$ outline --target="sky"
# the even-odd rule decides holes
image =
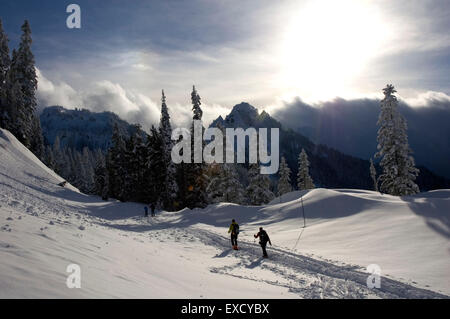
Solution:
[[[194,0],[128,1],[111,0],[107,1],[1,0],[0,17],[10,40],[10,49],[16,47],[20,38],[20,27],[25,18],[30,21],[33,34],[33,50],[39,75],[38,96],[40,108],[58,104],[69,108],[80,107],[98,111],[109,110],[132,122],[139,122],[145,127],[158,121],[161,90],[165,90],[172,120],[181,126],[191,116],[190,93],[194,84],[202,98],[205,123],[220,115],[226,115],[234,105],[244,101],[273,113],[279,112],[299,99],[317,107],[338,97],[346,99],[381,98],[383,87],[388,83],[395,84],[400,98],[413,107],[427,107],[430,99],[450,102],[450,2],[446,0],[382,0],[376,1],[354,0],[275,1],[261,0],[231,1]],[[68,29],[66,8],[72,2],[81,7],[81,29]]]

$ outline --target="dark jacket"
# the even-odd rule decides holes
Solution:
[[[255,235],[253,236],[256,238],[260,237],[260,243],[265,245],[268,241],[269,242],[271,246],[272,245],[269,237],[266,231],[265,230],[261,230]]]

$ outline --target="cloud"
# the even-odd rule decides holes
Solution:
[[[428,92],[419,93],[416,97],[406,98],[404,100],[407,104],[413,107],[430,107],[439,105],[443,105],[444,107],[450,105],[450,96],[445,93],[441,92],[431,91],[426,91]]]
[[[145,130],[149,129],[151,125],[158,125],[160,118],[160,101],[156,102],[146,95],[136,90],[132,90],[126,89],[119,84],[106,80],[97,81],[89,85],[89,89],[77,91],[65,82],[54,83],[43,75],[41,71],[37,70],[39,83],[37,93],[39,108],[41,110],[47,106],[58,105],[71,109],[76,108],[85,108],[97,112],[109,111],[115,113],[125,120],[131,123],[139,123]],[[189,127],[192,119],[192,105],[187,103],[185,104],[175,103],[171,104],[169,95],[168,101],[169,112],[173,127]],[[224,115],[228,113],[229,109],[219,104],[202,103],[202,108],[204,112],[203,119],[205,126],[209,124],[220,115]],[[187,96],[191,92],[185,92]]]
[[[38,81],[37,100],[38,98],[38,111],[42,110],[45,106],[54,105],[68,106],[72,108],[74,107],[81,106],[83,103],[81,98],[79,95],[71,86],[64,82],[55,83],[47,79],[41,72],[37,67],[36,70]]]
[[[371,98],[347,100],[340,98],[315,104],[308,104],[298,98],[291,102],[286,102],[272,109],[272,115],[284,125],[297,131],[310,138],[313,142],[327,145],[348,154],[367,159],[373,156],[376,151],[377,142],[376,140],[378,127],[377,122],[380,110],[380,100]],[[447,94],[439,92],[424,92],[413,99],[414,105],[408,104],[412,101],[400,99],[399,110],[407,120],[408,126],[409,143],[413,151],[417,164],[423,165],[439,174],[450,178],[450,169],[448,162],[450,155],[450,125],[450,100]]]

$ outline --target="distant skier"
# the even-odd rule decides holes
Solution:
[[[266,249],[267,241],[272,246],[270,239],[266,231],[261,227],[260,226],[259,231],[256,235],[253,236],[256,238],[260,237],[260,241],[259,244],[261,245],[263,252],[263,257],[266,258],[268,257]]]
[[[145,206],[144,209],[144,217],[148,217],[148,206]]]
[[[151,216],[154,217],[155,215],[155,204],[153,203],[151,203],[151,208],[150,206],[151,210]]]
[[[58,186],[65,187],[67,183],[67,181],[64,181],[60,183],[59,182]]]
[[[238,250],[237,237],[238,239],[239,230],[239,226],[235,221],[235,219],[233,219],[228,231],[228,233],[231,233],[231,240],[232,246],[234,250]]]

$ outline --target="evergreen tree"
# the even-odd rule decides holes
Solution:
[[[299,156],[299,167],[298,171],[297,178],[298,189],[301,190],[311,189],[315,187],[312,179],[309,174],[309,163],[307,155],[304,149],[303,148]]]
[[[70,166],[70,162],[68,163],[64,158],[63,152],[62,152],[60,144],[60,139],[57,135],[53,144],[53,150],[54,166],[54,170],[58,175],[62,176],[63,172],[64,166],[69,164]]]
[[[50,145],[46,145],[45,150],[45,157],[44,162],[46,165],[48,167],[54,171],[55,171],[56,167],[56,164],[52,149]]]
[[[237,172],[234,164],[215,164],[210,168],[212,169],[210,182],[207,188],[207,192],[209,196],[209,202],[216,203],[223,202],[227,202],[239,204],[245,204],[245,192],[243,187],[239,180]]]
[[[158,129],[152,126],[149,137],[148,141],[149,159],[149,172],[148,177],[150,184],[150,189],[148,201],[155,204],[158,208],[163,206],[162,198],[162,194],[163,190],[161,185],[164,185],[166,175],[165,172],[166,165],[163,154],[164,150],[164,145],[163,139]]]
[[[11,63],[9,51],[8,40],[7,36],[3,28],[2,22],[0,19],[0,128],[7,128],[8,124],[8,111],[6,102],[7,96],[7,75],[10,68]]]
[[[268,176],[260,173],[260,168],[258,164],[251,164],[249,168],[248,176],[249,180],[249,184],[246,190],[247,196],[247,200],[250,205],[260,205],[265,204],[271,201],[275,197],[273,193],[270,189],[270,180]]]
[[[108,165],[107,167],[109,179],[109,190],[108,192],[110,196],[119,200],[124,201],[124,191],[125,169],[124,171],[125,163],[125,144],[116,122],[114,126],[112,138],[112,146],[108,153]]]
[[[374,166],[373,161],[374,160],[370,159],[370,175],[373,181],[374,187],[374,189],[377,193],[378,191],[378,185],[376,175],[376,170]]]
[[[193,86],[193,90],[191,94],[191,99],[193,107],[192,109],[193,111],[193,120],[202,120],[203,110],[202,112],[201,105],[201,99],[197,91],[196,90],[195,86]]]
[[[176,180],[176,167],[172,160],[171,156],[171,152],[174,144],[171,138],[172,134],[172,130],[170,122],[170,117],[168,112],[168,108],[166,104],[166,98],[163,90],[162,93],[162,97],[160,128],[159,126],[161,137],[163,141],[163,152],[164,162],[166,163],[165,174],[165,180],[163,185],[162,196],[162,202],[165,209],[170,210],[174,209],[174,204],[176,200],[178,191],[178,186]]]
[[[206,175],[206,165],[203,163],[194,163],[194,121],[191,127],[192,163],[184,165],[187,184],[187,188],[185,201],[186,201],[185,205],[190,208],[199,207],[206,207],[208,203],[208,197],[206,191],[208,183],[208,179]],[[193,120],[201,121],[203,112],[201,108],[201,99],[194,86],[191,96],[193,115]]]
[[[280,173],[280,177],[278,183],[278,196],[282,196],[284,194],[292,191],[292,185],[291,187],[290,176],[291,172],[289,167],[288,166],[284,157],[282,157],[281,160],[279,172]]]
[[[101,196],[103,200],[107,200],[108,198],[108,193],[109,185],[108,172],[106,168],[106,159],[104,159],[98,156],[95,169],[95,194]]]
[[[45,154],[44,139],[42,133],[42,131],[39,116],[35,113],[32,118],[31,134],[30,139],[30,149],[39,159],[43,159]]]
[[[382,173],[379,177],[381,191],[393,195],[399,196],[415,194],[419,192],[419,188],[414,181],[419,172],[415,166],[413,157],[409,154],[413,153],[409,147],[407,133],[407,126],[406,121],[398,111],[398,100],[394,94],[396,91],[392,85],[388,85],[383,90],[384,98],[381,102],[381,110],[377,124],[380,126],[377,137],[378,145],[378,152],[374,155],[381,158],[380,165],[382,168]]]
[[[20,82],[16,79],[13,68],[10,68],[7,74],[6,85],[6,95],[3,110],[3,127],[8,130],[20,141],[26,146],[29,147],[30,143],[29,136],[29,131],[27,131],[27,114],[25,111],[23,95]],[[17,54],[15,50],[13,50],[13,61]]]
[[[37,102],[35,94],[37,89],[37,79],[34,56],[31,50],[32,39],[30,26],[27,19],[21,27],[22,31],[21,41],[18,50],[14,52],[10,70],[10,75],[9,79],[11,87],[15,87],[19,83],[21,92],[21,101],[16,101],[16,104],[11,106],[15,108],[19,116],[18,137],[32,152],[36,154],[40,152],[41,147],[37,141],[41,138],[35,138],[35,142],[32,143],[33,136],[37,134],[41,135],[40,126],[33,124]],[[15,99],[19,99],[18,95]],[[34,148],[31,148],[32,144]]]
[[[84,147],[81,156],[81,162],[83,175],[83,192],[87,193],[88,194],[93,193],[95,188],[94,173],[94,168],[92,160],[92,155],[90,150],[86,147]]]
[[[136,173],[135,177],[136,179],[134,187],[134,197],[136,201],[146,202],[146,193],[149,186],[150,181],[146,179],[146,175],[148,160],[148,150],[144,140],[145,133],[141,129],[139,125],[136,125],[136,130],[134,139],[135,143],[135,148],[134,155],[136,159],[135,164]]]

